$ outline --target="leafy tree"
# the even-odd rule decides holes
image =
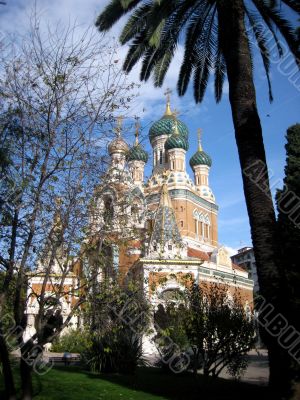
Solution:
[[[286,136],[287,142],[285,146],[287,156],[286,160],[284,184],[283,189],[277,190],[276,199],[278,214],[277,228],[278,240],[278,247],[280,250],[280,256],[283,280],[283,296],[284,314],[291,325],[295,327],[298,332],[300,331],[299,314],[300,316],[300,298],[299,293],[300,281],[298,253],[300,242],[300,165],[300,124],[296,124],[288,128]],[[294,359],[290,358],[288,360],[292,365],[290,377],[294,380],[299,380],[299,365]],[[286,352],[285,356],[289,357]]]
[[[204,284],[199,288],[196,284],[187,293],[188,306],[186,312],[183,317],[183,321],[188,339],[194,354],[195,359],[201,365],[204,375],[218,376],[224,368],[235,374],[241,372],[247,365],[245,355],[252,347],[254,343],[254,327],[252,318],[247,315],[238,292],[234,293],[232,299],[228,296],[228,285],[212,284],[210,287]]]
[[[154,321],[157,335],[153,338],[160,353],[161,360],[159,363],[164,370],[170,370],[170,360],[172,360],[172,367],[176,362],[176,358],[173,362],[174,356],[180,356],[180,354],[174,354],[174,352],[181,353],[188,351],[189,347],[189,342],[182,321],[182,317],[186,310],[182,301],[183,299],[181,295],[181,299],[177,299],[177,304],[173,301],[167,301],[165,305],[159,304],[157,309],[154,314]],[[170,345],[174,342],[174,346]]]
[[[75,279],[72,294],[65,283],[70,272],[79,277],[82,252],[81,248],[89,221],[89,208],[94,186],[101,176],[101,157],[106,151],[100,144],[109,139],[109,129],[117,112],[125,113],[133,96],[133,85],[127,82],[125,75],[114,62],[115,52],[114,46],[106,39],[95,40],[92,32],[78,33],[76,27],[50,29],[44,35],[41,21],[32,20],[32,30],[16,43],[7,41],[6,50],[0,53],[1,64],[0,71],[0,150],[7,157],[1,160],[0,270],[3,278],[0,283],[0,331],[9,295],[13,305],[12,319],[16,328],[14,333],[21,352],[20,369],[23,398],[30,399],[32,395],[31,376],[34,362],[38,355],[37,348],[42,349],[45,344],[50,342],[68,325],[73,315],[79,312],[86,298],[85,293],[90,283],[89,279]],[[7,392],[7,397],[11,400],[15,398],[14,382],[9,362],[9,349],[4,335],[0,335],[0,353]],[[27,323],[26,308],[34,297],[39,307],[34,322],[36,333],[29,338],[23,336]],[[60,310],[63,300],[72,297],[67,317],[63,320]],[[40,279],[40,290],[29,286],[30,278]],[[53,274],[54,264],[60,273]]]
[[[211,375],[216,378],[225,367],[234,376],[241,374],[247,367],[246,353],[251,349],[254,343],[254,327],[252,317],[247,315],[238,292],[235,292],[231,300],[228,296],[229,286],[217,284],[207,285],[202,283],[201,287],[195,284],[184,292],[183,301],[169,304],[161,305],[156,314],[155,319],[160,328],[159,335],[162,352],[164,351],[166,339],[170,338],[183,351],[192,351],[191,366],[196,376],[198,369],[202,369],[205,376]],[[168,350],[172,350],[169,345]]]
[[[92,302],[86,310],[85,321],[90,330],[91,343],[83,353],[83,358],[87,366],[94,372],[114,372],[133,373],[137,367],[138,363],[142,361],[142,336],[147,330],[149,314],[149,307],[138,285],[132,282],[127,282],[127,286],[121,286],[116,280],[114,284],[108,279],[99,284],[98,294],[92,293]]]
[[[193,80],[195,102],[202,102],[210,75],[213,70],[215,81],[215,96],[217,102],[221,100],[223,83],[227,74],[229,84],[229,94],[236,139],[242,172],[243,184],[256,260],[259,282],[262,295],[280,310],[279,289],[279,275],[276,252],[275,215],[270,189],[260,120],[257,110],[250,42],[255,43],[259,49],[266,72],[270,101],[272,96],[269,72],[271,46],[274,42],[280,57],[284,55],[281,39],[285,40],[299,68],[299,43],[295,30],[283,12],[288,11],[299,16],[300,10],[299,2],[294,0],[259,0],[245,1],[211,0],[175,1],[112,0],[95,22],[100,31],[107,31],[124,15],[132,12],[120,36],[121,44],[129,43],[129,49],[123,68],[128,72],[142,58],[142,64],[140,78],[146,80],[153,75],[155,86],[161,86],[180,39],[184,34],[185,38],[184,46],[185,50],[177,84],[178,95],[184,95],[191,79]],[[281,390],[282,376],[282,362],[278,343],[270,336],[266,336],[270,359],[270,384]]]

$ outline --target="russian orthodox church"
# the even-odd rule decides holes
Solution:
[[[198,131],[198,149],[189,161],[194,174],[192,179],[186,169],[186,154],[189,147],[189,132],[187,127],[171,110],[169,97],[164,115],[152,125],[149,131],[149,138],[153,151],[151,176],[145,182],[144,175],[145,167],[148,161],[148,155],[139,142],[138,125],[135,133],[136,139],[134,145],[130,148],[122,137],[121,126],[116,129],[116,138],[107,146],[111,160],[109,168],[100,185],[96,188],[94,196],[94,206],[91,213],[92,241],[105,243],[111,254],[111,271],[103,271],[107,274],[114,272],[124,279],[129,276],[138,276],[143,283],[145,292],[153,305],[157,304],[162,299],[183,288],[187,279],[197,282],[226,282],[233,291],[238,286],[246,303],[252,301],[253,281],[248,278],[248,271],[232,263],[228,250],[218,243],[218,206],[209,183],[209,176],[212,160],[202,147],[200,133]]]
[[[131,148],[123,138],[121,123],[116,127],[116,136],[108,145],[110,164],[100,183],[95,189],[90,210],[90,232],[86,242],[93,244],[93,251],[88,260],[88,268],[92,268],[93,264],[99,262],[99,253],[104,254],[106,260],[98,278],[99,282],[106,277],[113,279],[118,277],[121,283],[132,277],[140,281],[149,300],[155,306],[167,299],[172,298],[176,292],[185,288],[187,280],[196,283],[225,282],[233,292],[237,287],[245,304],[252,302],[253,294],[253,281],[248,278],[248,272],[233,263],[227,250],[218,243],[218,206],[209,183],[209,177],[212,161],[210,156],[202,149],[200,133],[198,131],[198,149],[189,161],[194,176],[190,177],[186,168],[186,156],[189,145],[189,129],[171,110],[170,101],[168,97],[165,112],[161,118],[152,125],[149,131],[149,138],[153,151],[151,176],[145,181],[144,173],[146,165],[149,161],[147,153],[139,142],[139,126],[136,124],[135,143]],[[83,267],[76,272],[73,271],[68,278],[71,284]]]

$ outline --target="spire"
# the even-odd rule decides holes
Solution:
[[[198,128],[197,132],[198,136],[198,151],[203,151],[201,142],[202,130],[201,128]]]
[[[166,183],[163,183],[161,191],[161,196],[159,205],[155,215],[154,226],[150,241],[150,247],[152,243],[153,244],[159,245],[162,253],[164,251],[166,243],[173,243],[178,246],[182,241],[181,237],[176,221],[174,210],[172,206],[171,200],[169,196],[168,189]]]
[[[117,125],[114,130],[115,130],[115,132],[117,136],[117,137],[121,137],[122,125],[124,117],[123,116],[119,116],[116,118],[117,124]]]
[[[167,183],[163,183],[161,192],[160,205],[160,206],[165,207],[173,208],[172,207],[172,205],[170,197],[168,193]]]
[[[166,108],[164,116],[172,116],[172,112],[170,106],[170,95],[172,92],[168,87],[166,91],[164,94],[166,97]]]
[[[138,121],[138,118],[135,124],[135,145],[136,147],[139,143],[139,131],[140,125]]]

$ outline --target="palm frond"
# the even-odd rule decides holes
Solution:
[[[163,82],[165,76],[173,56],[174,51],[170,50],[167,50],[169,51],[166,51],[163,57],[155,64],[154,73],[154,84],[157,88],[158,87],[162,86]]]
[[[300,5],[299,0],[282,0],[283,2],[284,3],[294,11],[298,13],[300,13]]]
[[[120,42],[122,45],[126,43],[132,39],[139,33],[143,30],[146,24],[147,19],[147,14],[150,10],[151,8],[150,4],[146,4],[139,7],[131,16],[128,20],[123,29],[119,38]]]
[[[191,17],[191,21],[188,26],[186,35],[185,44],[185,51],[183,61],[181,66],[177,85],[177,89],[179,96],[183,96],[187,89],[191,74],[196,62],[196,52],[197,44],[199,41],[199,37],[204,36],[203,33],[207,19],[209,16],[213,6],[210,4],[206,3],[199,7],[198,6],[197,12]]]
[[[214,68],[215,74],[214,90],[215,98],[215,99],[218,104],[221,100],[223,91],[223,87],[226,74],[226,65],[223,52],[222,46],[222,42],[221,37],[222,34],[219,23],[218,25],[217,44],[215,60]]]
[[[142,31],[141,34],[135,38],[135,39],[131,45],[127,54],[123,65],[123,69],[126,73],[130,72],[133,67],[139,60],[143,55],[147,49],[147,44],[144,40],[144,35]]]
[[[158,52],[156,48],[153,48],[149,47],[145,52],[142,64],[141,72],[140,73],[140,80],[143,81],[147,81],[149,78],[155,64],[157,52]]]
[[[214,64],[214,57],[216,53],[217,45],[217,29],[215,23],[216,7],[214,7],[206,20],[203,33],[203,38],[199,37],[197,41],[196,54],[196,58],[194,74],[194,96],[196,103],[197,103],[202,101],[208,84],[209,76]]]
[[[112,0],[106,7],[102,13],[98,17],[95,24],[99,31],[106,31],[110,29],[114,23],[115,23],[124,15],[129,11],[135,8],[142,0],[127,0],[126,2],[121,0]]]
[[[268,17],[274,24],[278,29],[285,40],[290,50],[295,57],[296,63],[300,69],[300,54],[299,50],[298,41],[293,27],[282,15],[277,9],[268,7],[265,0],[253,0],[255,4],[261,13],[264,12]]]
[[[269,99],[271,103],[273,100],[272,90],[269,71],[270,69],[270,54],[267,46],[267,42],[264,31],[262,27],[258,22],[258,15],[251,11],[246,7],[245,8],[246,14],[249,22],[254,34],[256,41],[258,45],[263,62],[264,67],[266,74],[268,85]]]
[[[283,49],[281,44],[276,33],[273,25],[274,25],[272,21],[269,17],[265,10],[261,5],[261,0],[252,0],[255,6],[259,13],[259,14],[263,21],[266,25],[271,33],[274,40],[276,44],[279,56],[281,57],[283,54]],[[259,24],[262,22],[258,21]]]

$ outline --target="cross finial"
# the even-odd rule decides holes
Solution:
[[[198,141],[198,151],[202,151],[201,139],[202,135],[202,129],[200,128],[197,129]]]
[[[119,116],[117,118],[116,117],[117,125],[115,129],[115,131],[118,137],[122,136],[121,135],[122,125],[124,117],[123,116]]]
[[[137,116],[135,126],[135,145],[138,145],[139,141],[138,137],[139,135],[139,130],[140,126],[139,122],[139,118]]]
[[[172,92],[172,90],[168,89],[170,88],[167,88],[164,94],[166,97],[167,103],[170,103],[170,95]]]
[[[165,115],[170,115],[168,116],[172,115],[172,113],[170,107],[170,94],[173,92],[168,88],[167,88],[164,94],[166,97],[166,108]]]

